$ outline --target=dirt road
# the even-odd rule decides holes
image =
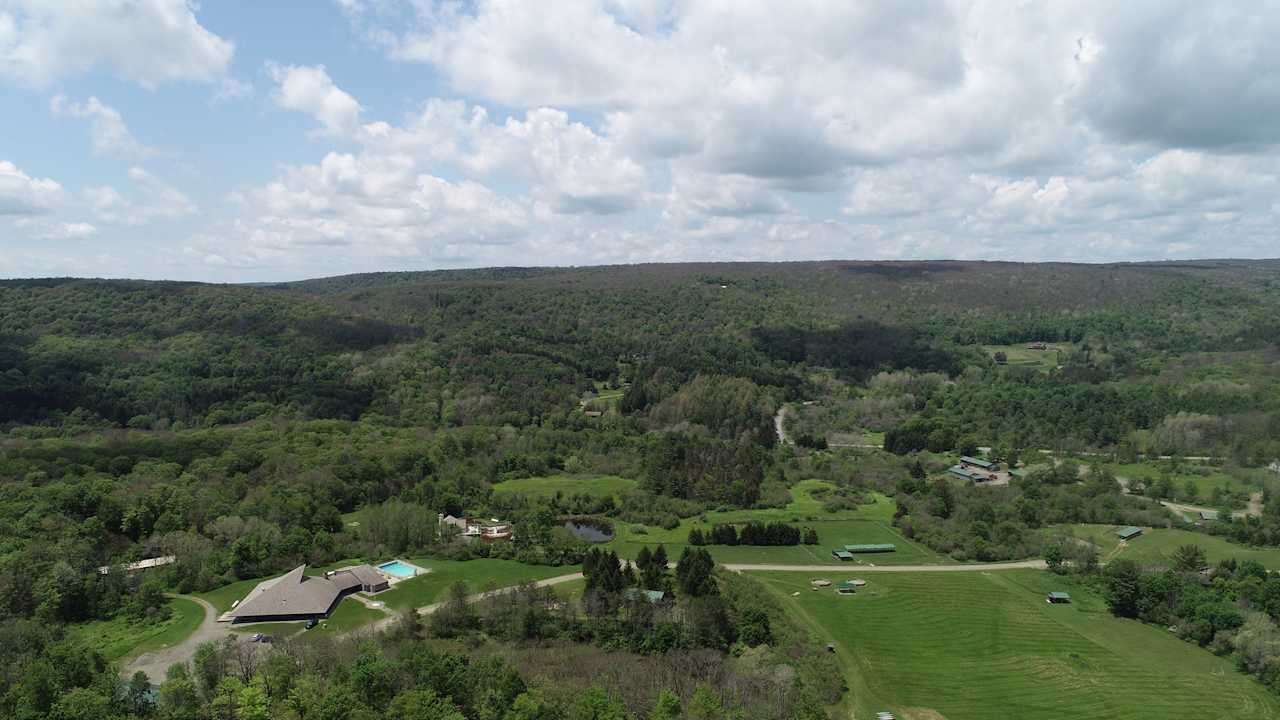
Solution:
[[[779,409],[774,417],[774,424],[779,444],[784,445],[794,444],[787,435],[785,429],[785,417],[788,410],[788,406],[784,404]]]
[[[123,673],[125,677],[130,677],[141,670],[156,684],[162,682],[169,666],[176,663],[190,661],[194,656],[197,647],[205,642],[220,640],[230,634],[229,625],[217,623],[217,613],[213,606],[201,598],[188,595],[174,595],[200,604],[205,612],[204,620],[195,632],[180,643],[167,648],[143,654],[124,665]]]

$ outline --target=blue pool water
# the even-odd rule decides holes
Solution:
[[[381,570],[389,574],[399,578],[406,578],[415,576],[415,568],[404,563],[398,560],[387,562],[376,566]]]

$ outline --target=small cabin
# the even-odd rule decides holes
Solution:
[[[1055,591],[1048,593],[1046,599],[1048,603],[1055,604],[1061,604],[1070,603],[1071,601],[1070,595],[1065,592]]]
[[[856,587],[851,581],[846,581],[836,585],[836,592],[841,595],[853,595],[856,591]]]
[[[843,561],[849,561],[853,559],[853,554],[847,550],[841,549],[832,550],[832,555],[837,559]]]

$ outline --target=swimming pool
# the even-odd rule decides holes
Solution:
[[[397,578],[405,578],[414,577],[417,573],[417,568],[397,560],[394,560],[377,565],[378,569]]]

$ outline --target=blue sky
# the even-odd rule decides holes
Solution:
[[[1280,2],[1001,3],[933,0],[910,4],[809,0],[796,4],[743,0],[564,0],[560,2],[393,0],[291,0],[257,3],[160,0],[0,0],[0,277],[63,275],[241,281],[281,280],[362,271],[510,265],[573,265],[656,261],[958,258],[1095,261],[1280,255],[1277,235],[1280,117]]]

